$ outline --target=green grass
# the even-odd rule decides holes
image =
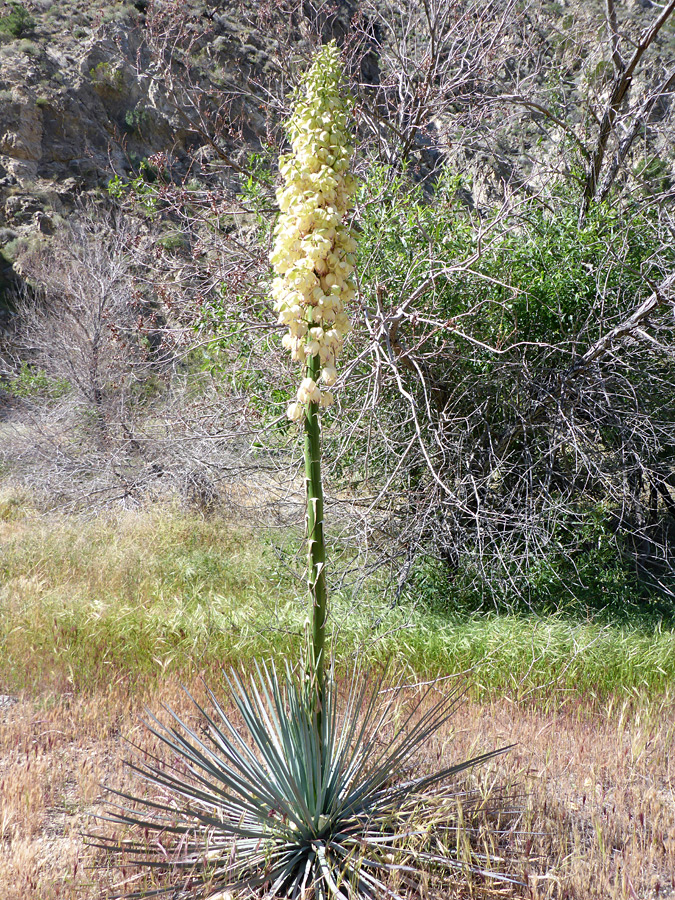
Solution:
[[[277,623],[300,617],[300,604],[292,602],[292,593],[274,584],[268,551],[250,532],[168,508],[90,520],[51,517],[17,520],[16,512],[3,542],[0,563],[2,622],[0,629],[1,676],[10,685],[67,680],[81,687],[124,674],[145,675],[173,668],[235,662],[265,648],[268,654],[288,648],[288,635],[280,633]]]
[[[152,679],[170,672],[209,671],[220,665],[243,664],[255,657],[299,656],[306,610],[302,583],[288,573],[303,542],[289,538],[283,559],[274,551],[274,537],[166,507],[90,519],[36,514],[9,494],[0,503],[0,691],[97,687],[122,679]],[[390,657],[406,680],[458,674],[475,697],[506,695],[520,699],[563,701],[568,697],[663,696],[675,682],[675,631],[659,624],[615,625],[551,615],[479,615],[408,602],[392,608],[374,582],[356,597],[347,590],[332,597],[338,661],[349,668],[355,654],[374,662]]]
[[[518,699],[576,696],[603,698],[614,693],[660,694],[675,685],[675,631],[656,628],[650,631],[623,626],[575,622],[560,615],[486,615],[446,621],[441,616],[420,612],[407,630],[391,641],[391,652],[407,660],[412,670],[421,673],[464,672],[473,694],[480,697],[506,693]]]

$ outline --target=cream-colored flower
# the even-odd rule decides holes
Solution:
[[[324,384],[328,386],[332,386],[335,382],[337,378],[337,371],[334,366],[325,366],[321,372],[321,377]]]
[[[280,157],[279,166],[285,185],[276,192],[281,214],[274,230],[275,242],[270,258],[277,277],[273,280],[272,295],[279,322],[290,329],[281,342],[294,359],[306,363],[306,376],[298,389],[297,400],[288,407],[288,418],[300,419],[307,404],[313,403],[325,408],[333,402],[332,394],[317,384],[319,377],[324,387],[333,386],[337,377],[335,363],[350,327],[344,304],[354,297],[352,277],[356,243],[344,220],[356,185],[348,170],[352,150],[348,126],[352,100],[342,88],[342,68],[337,47],[334,43],[321,49],[304,80],[288,126],[292,152]]]
[[[297,401],[302,404],[315,403],[320,402],[321,396],[321,392],[318,386],[314,380],[306,376],[301,383],[297,393]]]

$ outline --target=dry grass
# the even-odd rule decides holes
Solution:
[[[552,715],[503,700],[483,705],[467,704],[457,711],[443,751],[455,759],[514,741],[518,747],[475,775],[486,784],[519,784],[526,828],[535,833],[513,848],[515,873],[527,876],[528,889],[514,889],[515,896],[588,900],[675,897],[675,758],[672,753],[675,730],[672,704],[663,702],[639,711],[628,703],[601,706],[569,705]],[[93,827],[87,815],[100,808],[100,783],[130,787],[129,775],[119,764],[124,755],[122,736],[145,740],[138,716],[144,704],[156,710],[162,701],[189,717],[190,708],[176,681],[150,687],[120,683],[92,693],[27,697],[0,710],[0,879],[3,900],[86,900],[104,897],[121,873],[99,867],[91,869],[92,853],[84,844],[80,831]],[[510,896],[511,888],[496,895]]]

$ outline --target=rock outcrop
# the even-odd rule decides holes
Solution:
[[[76,3],[58,4],[59,11],[26,0],[36,26],[21,39],[0,32],[0,249],[5,263],[0,276],[0,305],[16,273],[7,272],[20,241],[33,241],[50,232],[56,222],[72,208],[79,194],[100,191],[115,173],[123,177],[138,172],[141,162],[157,153],[170,153],[174,171],[186,173],[196,147],[207,143],[198,111],[192,121],[180,97],[172,96],[166,73],[144,44],[144,0],[133,6],[117,3],[92,5],[84,13]],[[191,28],[195,30],[195,48],[202,96],[230,94],[229,108],[237,119],[237,128],[232,130],[232,147],[241,137],[250,148],[265,133],[266,121],[249,83],[249,76],[269,77],[274,68],[271,58],[276,44],[275,30],[257,27],[252,4],[239,6],[234,16],[228,4],[192,14]]]

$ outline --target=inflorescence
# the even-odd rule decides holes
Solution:
[[[280,169],[285,185],[276,192],[281,214],[275,229],[275,244],[270,258],[275,272],[272,291],[279,322],[289,329],[282,342],[293,358],[305,364],[306,372],[287,414],[291,420],[300,419],[311,402],[327,408],[333,401],[333,394],[326,389],[335,383],[337,376],[335,364],[350,326],[344,304],[354,297],[353,280],[355,241],[344,219],[351,206],[356,181],[348,171],[353,149],[350,145],[348,124],[353,102],[342,86],[343,71],[337,46],[333,43],[322,48],[304,79],[291,117],[287,126],[293,152],[280,157]]]

